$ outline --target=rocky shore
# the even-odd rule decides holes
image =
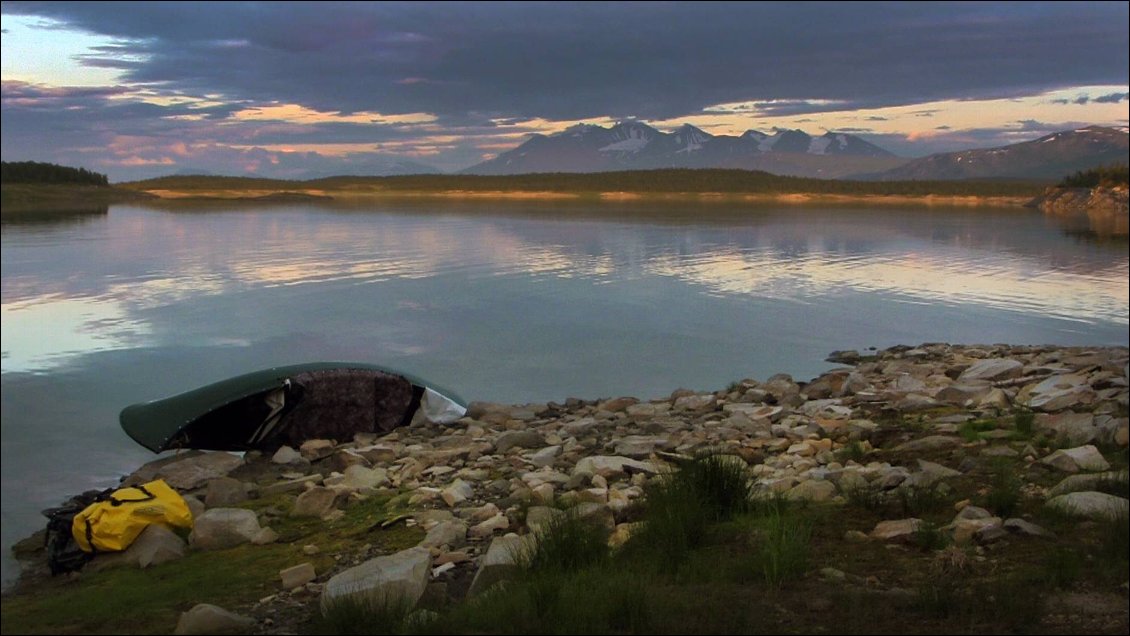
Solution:
[[[1130,209],[1130,192],[1125,186],[1117,187],[1074,188],[1064,187],[1051,187],[1042,195],[1028,204],[1048,213],[1065,214],[1117,214],[1126,215]]]
[[[928,344],[868,352],[836,351],[829,360],[844,365],[806,383],[785,375],[743,380],[715,392],[680,390],[650,401],[629,397],[517,405],[472,402],[465,418],[451,425],[429,424],[351,440],[314,440],[270,454],[187,453],[147,464],[125,480],[129,484],[162,478],[188,498],[196,524],[188,540],[153,526],[125,553],[97,557],[72,581],[49,580],[33,540],[17,547],[26,575],[5,602],[5,632],[36,624],[54,630],[32,598],[73,588],[103,572],[145,569],[173,576],[199,553],[254,555],[260,549],[269,570],[242,601],[202,604],[180,615],[177,633],[298,633],[335,601],[361,593],[434,609],[459,605],[515,575],[522,552],[535,549],[538,535],[566,510],[605,529],[610,547],[624,545],[638,529],[649,486],[704,452],[723,454],[746,473],[753,498],[782,499],[834,516],[818,528],[796,600],[811,613],[812,600],[833,593],[819,586],[858,590],[897,605],[923,569],[942,558],[970,560],[969,570],[990,574],[1058,546],[1072,547],[1099,524],[1127,515],[1128,367],[1127,348]],[[1042,630],[1125,633],[1128,623],[1126,573],[1110,586],[1057,589],[1059,605],[1036,617]],[[992,481],[1005,468],[1014,479],[1017,502],[993,510]],[[907,559],[906,573],[892,572],[888,564],[867,572],[851,553],[872,554],[875,561]],[[927,529],[943,538],[936,549],[913,547]],[[907,503],[927,492],[941,505],[919,511]],[[177,612],[207,599],[179,599]]]

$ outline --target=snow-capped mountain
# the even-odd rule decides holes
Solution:
[[[982,178],[1058,179],[1075,172],[1115,162],[1126,162],[1128,155],[1128,129],[1096,126],[1053,133],[1034,140],[1001,147],[937,154],[915,160],[875,176],[885,180],[940,180]]]
[[[888,169],[906,161],[856,136],[830,132],[815,138],[800,130],[776,130],[771,134],[750,130],[740,136],[712,135],[690,124],[685,124],[670,132],[662,132],[638,120],[621,121],[610,128],[587,124],[578,124],[553,135],[535,135],[516,148],[463,171],[469,174],[513,174],[547,172],[584,172],[668,168],[735,168],[763,170],[778,174],[833,178]]]

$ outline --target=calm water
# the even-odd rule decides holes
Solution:
[[[1126,241],[1098,240],[1084,228],[1066,228],[1032,211],[979,209],[830,209],[712,206],[414,203],[355,208],[305,206],[164,211],[121,206],[102,214],[60,216],[47,223],[5,223],[2,228],[2,527],[4,548],[44,523],[38,511],[84,489],[107,486],[151,456],[121,433],[116,416],[121,407],[270,365],[334,359],[376,362],[416,373],[474,399],[516,402],[626,395],[657,397],[679,387],[714,390],[736,379],[786,372],[807,380],[830,366],[822,361],[831,350],[935,341],[1127,345],[1128,253]],[[5,549],[4,581],[16,572]]]

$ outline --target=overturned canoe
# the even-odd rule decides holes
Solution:
[[[297,446],[307,439],[322,438],[348,442],[356,433],[384,433],[422,418],[438,422],[451,422],[465,414],[464,402],[449,392],[430,386],[409,375],[368,364],[322,362],[272,368],[232,378],[167,398],[128,406],[120,413],[120,425],[133,440],[155,452],[181,448],[238,451],[287,445]]]

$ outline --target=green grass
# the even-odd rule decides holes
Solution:
[[[1015,463],[1004,458],[995,458],[991,466],[991,474],[990,487],[984,498],[984,506],[995,514],[1003,519],[1013,516],[1020,503],[1022,482],[1015,472]]]

